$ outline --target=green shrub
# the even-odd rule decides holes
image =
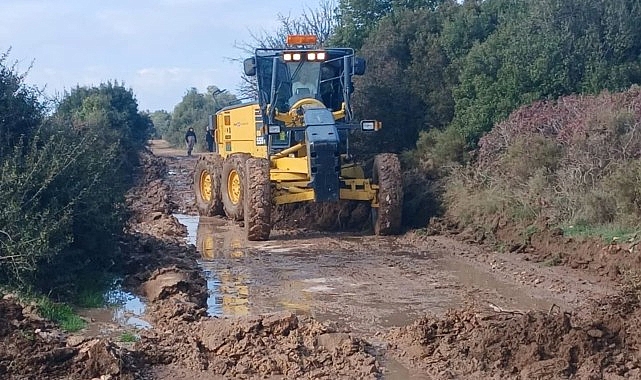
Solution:
[[[4,202],[0,212],[0,285],[7,285],[53,296],[74,298],[82,290],[82,278],[100,279],[115,268],[119,256],[118,239],[123,230],[125,219],[124,195],[132,180],[138,152],[145,144],[151,125],[147,116],[138,113],[136,101],[131,91],[110,83],[91,88],[77,88],[63,98],[52,116],[45,118],[42,112],[45,108],[38,100],[38,92],[23,85],[23,77],[3,65],[3,55],[0,59],[0,198]]]
[[[426,132],[421,132],[417,141],[416,148],[411,154],[413,161],[420,166],[425,167],[440,169],[444,166],[456,163],[463,163],[469,160],[465,138],[454,129],[449,129],[443,130],[433,129]]]

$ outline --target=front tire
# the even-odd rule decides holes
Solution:
[[[402,179],[400,166],[400,162],[397,155],[388,153],[375,155],[373,167],[373,183],[379,186],[377,197],[379,208],[372,208],[372,219],[375,235],[394,235],[400,233],[402,218],[402,208],[403,198]]]
[[[246,161],[246,169],[247,181],[246,185],[244,216],[247,239],[251,241],[259,241],[268,240],[271,230],[271,210],[272,206],[270,174],[270,165],[269,160],[262,158],[251,158]]]
[[[245,164],[250,155],[242,153],[229,155],[224,161],[222,167],[222,174],[221,178],[222,184],[222,199],[224,211],[228,218],[237,221],[243,220],[244,216],[244,201],[246,181],[246,175]]]
[[[222,215],[223,209],[221,194],[220,179],[222,168],[222,158],[218,155],[213,155],[209,156],[201,156],[197,162],[194,173],[194,178],[193,185],[195,197],[195,202],[200,216],[209,216]]]

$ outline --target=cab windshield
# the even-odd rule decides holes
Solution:
[[[304,98],[314,98],[322,102],[325,106],[333,111],[340,109],[343,101],[343,91],[345,84],[343,80],[344,66],[342,57],[351,52],[341,49],[327,50],[328,59],[324,61],[283,61],[281,51],[259,49],[257,55],[257,75],[259,95],[259,103],[264,104],[274,103],[275,109],[281,112],[288,112],[293,104]],[[272,85],[274,91],[272,100]]]
[[[320,62],[309,62],[303,61],[301,62],[292,62],[286,63],[291,80],[283,86],[279,88],[284,91],[292,94],[288,100],[289,107],[302,98],[318,98],[318,92],[320,72]],[[291,88],[288,88],[291,82]]]

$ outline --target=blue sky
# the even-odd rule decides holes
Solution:
[[[208,85],[213,84],[234,93],[239,86],[242,64],[229,60],[246,55],[235,45],[251,41],[250,32],[259,33],[274,30],[277,25],[277,14],[297,16],[305,9],[317,7],[318,0],[281,0],[277,1],[241,0],[116,0],[108,1],[86,0],[1,0],[0,5],[0,53],[11,48],[9,62],[18,61],[18,70],[25,71],[33,60],[33,66],[27,75],[27,83],[43,88],[48,95],[57,95],[78,85],[96,85],[109,80],[122,81],[134,91],[141,110],[173,109],[188,89],[196,86],[202,93]]]

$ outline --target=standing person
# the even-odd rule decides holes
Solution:
[[[206,140],[209,152],[213,152],[214,150],[214,143],[213,132],[211,129],[207,129],[206,134]]]
[[[189,128],[185,135],[185,144],[186,142],[188,156],[191,156],[192,151],[197,141],[196,135],[193,128]]]

